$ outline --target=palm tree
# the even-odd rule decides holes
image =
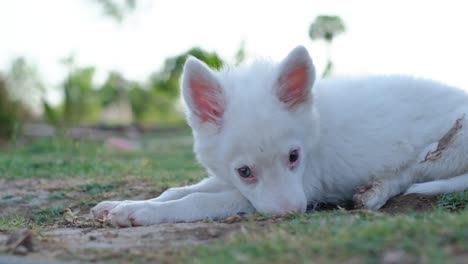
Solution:
[[[323,78],[328,76],[332,73],[333,64],[331,58],[331,46],[334,38],[338,35],[346,31],[345,24],[339,16],[327,15],[319,15],[310,26],[309,31],[309,37],[313,40],[318,40],[322,39],[326,41],[327,45],[327,64],[325,69],[322,75]]]

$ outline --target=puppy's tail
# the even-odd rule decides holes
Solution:
[[[404,195],[411,194],[411,193],[429,195],[448,194],[446,193],[460,192],[468,189],[468,174],[464,174],[459,176],[443,180],[439,180],[422,183],[414,184],[408,188]]]

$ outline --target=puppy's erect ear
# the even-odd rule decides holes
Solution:
[[[182,93],[189,110],[197,119],[201,123],[210,123],[218,125],[221,125],[222,119],[225,109],[225,99],[221,85],[214,74],[204,63],[193,57],[189,57],[184,66],[182,81]]]
[[[276,93],[280,101],[286,104],[290,110],[304,103],[312,100],[312,94],[311,89],[315,80],[315,68],[308,52],[303,46],[298,46],[289,53],[287,57],[283,60],[279,66],[279,73],[277,81],[277,88]]]

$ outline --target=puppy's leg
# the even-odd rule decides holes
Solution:
[[[190,221],[199,220],[207,218],[226,217],[241,212],[251,212],[255,210],[248,200],[241,195],[237,190],[232,189],[226,191],[211,193],[192,193],[180,199],[163,202],[154,202],[150,200],[131,203],[124,203],[120,204],[111,210],[108,215],[108,219],[114,224],[121,227],[149,225],[167,222]]]
[[[408,194],[414,193],[428,195],[434,195],[450,193],[456,192],[460,192],[468,189],[468,174],[464,174],[459,176],[443,180],[439,180],[422,183],[414,184],[405,192],[405,195]]]
[[[353,197],[356,208],[364,208],[376,210],[382,207],[386,202],[390,198],[405,192],[405,194],[416,193],[431,195],[443,193],[448,193],[462,191],[468,188],[468,173],[455,177],[449,178],[453,175],[456,175],[467,168],[462,163],[458,166],[450,166],[449,161],[445,161],[445,159],[441,159],[427,164],[418,162],[402,172],[399,176],[391,178],[385,178],[377,179],[367,186],[359,187]],[[448,160],[451,155],[447,155]]]
[[[356,207],[362,207],[370,209],[378,209],[384,205],[388,199],[407,190],[407,193],[436,193],[440,192],[447,193],[466,189],[468,185],[468,162],[465,160],[468,155],[468,121],[464,119],[464,115],[456,120],[451,129],[436,142],[429,145],[421,151],[415,161],[406,169],[401,172],[399,176],[395,177],[378,179],[368,186],[359,188],[353,198]],[[407,188],[414,184],[409,190]]]
[[[420,175],[419,179],[415,180],[416,184],[414,184],[407,190],[405,194],[416,193],[431,195],[455,192],[462,191],[468,189],[468,162],[466,159],[468,156],[468,121],[463,117],[457,119],[453,127],[437,142],[432,144],[422,152],[418,158],[419,162],[414,166],[414,170]]]
[[[224,190],[228,190],[231,188],[228,184],[221,180],[215,177],[209,177],[196,184],[190,186],[171,188],[162,193],[159,197],[147,201],[158,202],[163,202],[171,200],[176,200],[195,192],[205,193],[220,192]],[[105,201],[101,202],[91,209],[92,216],[96,219],[101,219],[107,217],[108,213],[113,209],[118,206],[122,204],[128,204],[146,202],[144,201]]]
[[[196,184],[188,186],[171,188],[165,191],[158,197],[151,199],[151,201],[160,202],[164,202],[166,201],[179,199],[188,195],[192,193],[199,192],[209,193],[222,191],[227,190],[231,188],[227,183],[220,179],[215,177],[210,177],[203,180]]]
[[[368,185],[357,188],[355,193],[353,197],[353,201],[356,208],[364,208],[374,210],[381,208],[390,198],[403,192],[413,181],[412,176],[407,174],[402,174],[401,176],[394,178],[389,178],[377,179],[372,182]]]
[[[416,182],[420,182],[420,177],[413,172],[413,175],[409,174],[404,174],[401,176],[394,179],[385,179],[373,181],[370,185],[359,187],[353,197],[353,200],[357,208],[378,209],[384,205],[388,199],[401,193],[404,192],[404,195],[415,193],[416,194],[433,195],[460,192],[468,189],[468,173],[458,176],[446,179],[432,181],[420,183],[414,183]]]
[[[387,179],[383,180],[376,180],[370,185],[358,188],[353,198],[356,208],[379,209],[384,205],[388,199],[401,193],[406,189],[405,195],[414,193],[416,194],[433,195],[460,192],[468,189],[468,173],[447,179],[411,184],[418,180],[416,176],[405,176],[392,180]]]

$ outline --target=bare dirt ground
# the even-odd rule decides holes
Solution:
[[[216,239],[225,239],[234,232],[248,232],[246,228],[242,224],[238,223],[229,224],[225,223],[207,223],[200,222],[196,223],[188,223],[166,224],[144,227],[138,227],[119,229],[110,227],[102,228],[97,227],[89,228],[78,228],[74,227],[66,228],[50,228],[36,235],[34,239],[34,251],[27,254],[28,258],[39,259],[46,259],[67,258],[71,256],[77,256],[82,261],[95,261],[98,256],[101,261],[106,254],[111,259],[113,256],[127,253],[140,255],[155,248],[163,250],[170,246],[179,246],[206,243]],[[0,243],[5,243],[10,234],[0,234]]]
[[[20,217],[18,221],[31,221],[38,225],[40,231],[31,235],[34,250],[30,252],[24,250],[16,253],[27,254],[29,258],[40,259],[72,258],[84,261],[94,261],[98,252],[101,260],[103,255],[108,254],[110,259],[114,254],[148,252],[148,249],[160,248],[164,253],[164,248],[170,247],[222,241],[239,232],[266,232],[276,220],[281,221],[281,217],[271,220],[245,224],[240,216],[235,216],[227,219],[189,223],[164,224],[146,227],[139,227],[119,229],[93,221],[89,216],[89,208],[97,201],[108,199],[144,199],[156,196],[161,190],[153,191],[151,184],[132,181],[125,183],[125,191],[114,185],[106,190],[106,185],[95,185],[92,180],[72,179],[36,179],[0,180],[0,219],[5,218]],[[435,198],[431,198],[414,196],[399,197],[392,199],[381,211],[385,213],[397,213],[406,212],[410,209],[417,211],[431,210],[436,203]],[[0,229],[0,255],[8,251],[7,241],[12,236],[13,230],[4,230]],[[323,210],[331,207],[322,207]]]

